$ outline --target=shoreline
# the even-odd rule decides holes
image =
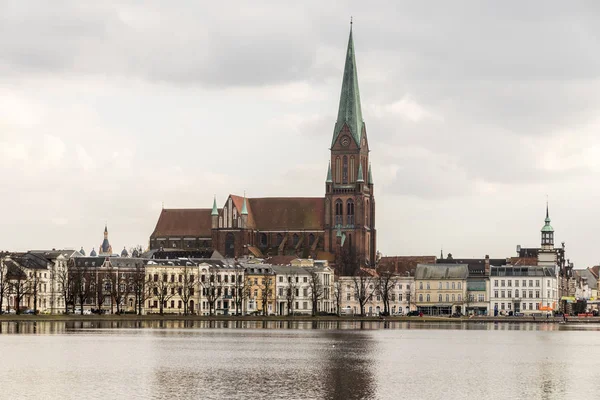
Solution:
[[[0,322],[113,322],[176,321],[244,321],[261,322],[265,321],[306,322],[383,322],[438,323],[463,323],[467,324],[478,323],[507,323],[511,324],[530,323],[564,323],[571,324],[575,323],[600,324],[600,317],[567,317],[567,322],[564,322],[562,317],[545,318],[541,317],[474,317],[470,318],[466,317],[457,318],[443,317],[397,317],[319,316],[271,316],[267,317],[259,316],[202,316],[192,315],[188,316],[180,315],[134,315],[130,314],[120,315],[16,315],[5,315],[0,315]]]

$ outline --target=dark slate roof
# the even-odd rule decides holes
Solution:
[[[416,270],[415,279],[430,279],[434,280],[439,279],[466,279],[468,276],[468,266],[465,264],[418,264]]]
[[[142,258],[161,259],[193,258],[196,259],[208,259],[213,258],[213,254],[215,253],[212,249],[202,250],[178,250],[164,249],[162,250],[156,249],[147,252],[142,255]]]
[[[407,275],[414,276],[416,268],[418,264],[431,264],[436,262],[436,256],[384,256],[379,260],[377,269],[380,271],[385,271],[394,272],[403,276]]]
[[[530,277],[550,277],[555,276],[555,267],[533,266],[508,266],[498,267],[495,266],[491,267],[490,276],[507,276]]]

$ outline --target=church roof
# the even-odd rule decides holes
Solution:
[[[211,237],[211,209],[162,209],[160,216],[154,231],[151,236],[152,238],[174,236],[205,237]]]
[[[332,146],[336,141],[344,126],[347,125],[357,145],[360,147],[362,132],[364,123],[363,122],[360,97],[353,39],[351,28],[350,32],[346,56],[337,120],[334,129],[332,142]]]
[[[322,230],[324,226],[324,198],[290,197],[275,197],[271,198],[247,198],[249,213],[249,227],[254,227],[260,230]],[[251,216],[253,225],[250,225]]]

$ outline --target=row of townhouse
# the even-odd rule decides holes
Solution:
[[[415,279],[416,293],[416,309],[426,315],[474,314],[479,315],[507,315],[518,313],[529,315],[558,311],[559,303],[558,274],[556,266],[517,266],[511,265],[489,266],[489,274],[479,275],[472,279],[468,264],[419,264],[416,269]]]
[[[394,274],[381,276],[371,271],[371,273],[364,273],[357,276],[339,276],[335,291],[339,293],[340,314],[378,316],[385,313],[393,315],[403,315],[415,310],[415,294],[414,277]]]

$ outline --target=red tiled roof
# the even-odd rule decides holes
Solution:
[[[211,237],[211,209],[162,209],[160,216],[154,231],[151,236],[153,238],[167,236],[176,236],[181,237],[185,236],[194,237]]]
[[[284,197],[280,198],[247,198],[247,206],[249,214],[249,226],[253,227],[260,230],[322,230],[324,227],[324,198],[313,198]]]
[[[385,271],[394,272],[405,276],[407,272],[412,276],[414,276],[417,264],[424,263],[422,264],[436,263],[436,256],[390,256],[388,257],[382,257],[378,264],[378,270]]]

